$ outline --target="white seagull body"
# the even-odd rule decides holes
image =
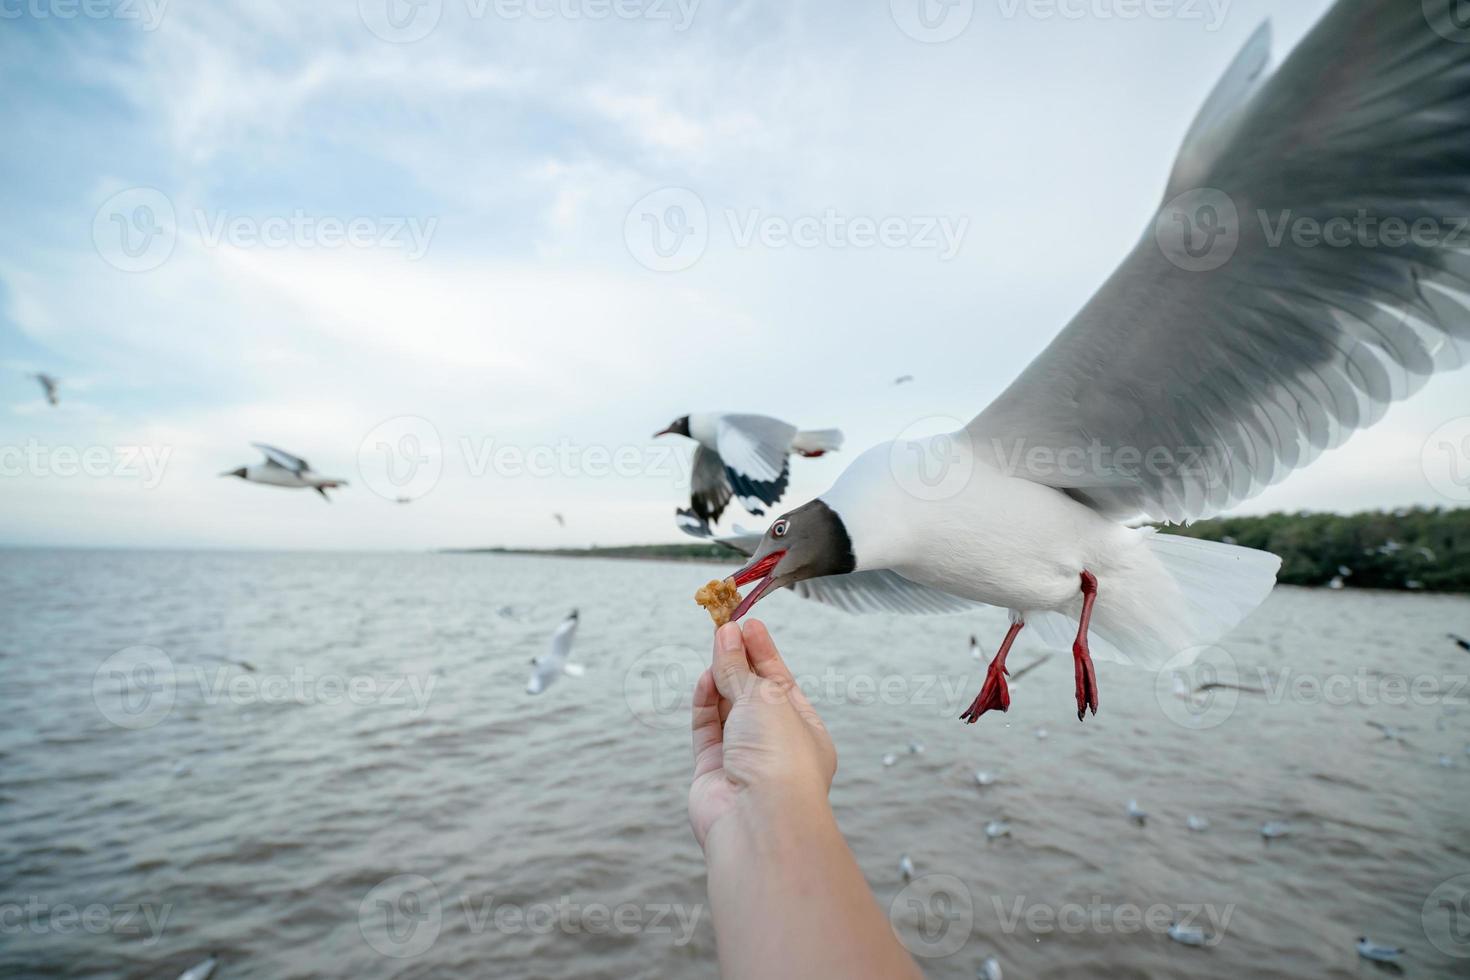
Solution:
[[[214,973],[218,965],[218,958],[213,955],[186,970],[179,976],[178,980],[208,980]]]
[[[717,523],[733,495],[748,512],[759,515],[782,498],[789,483],[789,456],[794,452],[806,457],[819,457],[841,448],[844,436],[837,429],[802,431],[784,421],[763,415],[716,412],[704,412],[682,417],[654,436],[681,435],[698,442],[691,471],[691,508],[677,512],[680,527],[697,536],[709,537],[709,526]]]
[[[262,443],[251,443],[265,455],[265,461],[221,474],[240,478],[248,482],[291,489],[313,489],[325,499],[331,501],[325,490],[346,486],[348,482],[339,479],[324,477],[314,471],[305,460],[277,448]]]
[[[569,662],[572,643],[578,623],[578,613],[574,609],[554,632],[551,641],[550,652],[532,659],[532,671],[527,683],[526,692],[533,695],[542,693],[563,674],[570,676],[581,676],[584,668]]]
[[[1189,522],[1231,509],[1381,418],[1389,405],[1417,391],[1432,374],[1470,361],[1470,249],[1453,241],[1323,247],[1272,231],[1284,221],[1419,222],[1470,212],[1470,98],[1464,97],[1470,50],[1417,4],[1396,0],[1340,0],[1282,66],[1270,73],[1270,28],[1256,32],[1210,96],[1185,139],[1161,206],[1138,245],[1074,320],[992,404],[956,433],[879,445],[859,456],[826,494],[774,521],[735,583],[759,582],[734,613],[736,619],[776,587],[856,612],[960,613],[981,604],[1009,608],[1012,626],[965,721],[1009,706],[1005,658],[1018,632],[1029,624],[1049,643],[1072,646],[1079,719],[1099,703],[1092,657],[1157,669],[1177,657],[1179,666],[1228,633],[1269,595],[1281,561],[1263,552],[1127,526],[1136,521]]]
[[[1359,937],[1356,947],[1359,956],[1370,961],[1381,962],[1392,962],[1401,957],[1404,951],[1402,948],[1388,946],[1374,942],[1366,937]]]

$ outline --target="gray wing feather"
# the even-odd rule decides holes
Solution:
[[[970,612],[986,607],[982,604],[921,585],[891,570],[873,570],[811,579],[795,583],[792,587],[797,595],[853,613],[940,614]]]
[[[1214,113],[1193,136],[1179,173],[1197,177],[1201,191],[1166,203],[1146,237],[1076,318],[997,400],[966,427],[977,448],[998,454],[1015,474],[1062,489],[1111,517],[1185,521],[1211,516],[1250,497],[1382,417],[1389,404],[1416,392],[1433,373],[1463,366],[1470,358],[1470,46],[1454,42],[1433,28],[1421,5],[1400,0],[1341,0],[1273,76],[1258,84],[1248,78],[1260,52],[1239,59],[1232,112]],[[1429,223],[1440,235],[1394,247],[1353,232],[1344,246],[1304,246],[1278,234],[1281,220],[1358,221],[1360,214],[1384,232],[1383,220]],[[1191,250],[1213,241],[1229,260],[1201,268]],[[1057,466],[1039,447],[1078,465]]]

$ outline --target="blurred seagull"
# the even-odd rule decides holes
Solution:
[[[1208,829],[1210,825],[1208,819],[1194,815],[1189,815],[1186,820],[1186,824],[1189,830],[1193,832],[1202,832]]]
[[[1470,641],[1463,637],[1453,633],[1449,634],[1449,638],[1459,646],[1463,650],[1470,652]]]
[[[985,787],[989,786],[995,783],[997,779],[996,775],[990,772],[984,770],[975,772],[975,779],[978,786]]]
[[[209,980],[218,966],[218,958],[216,954],[211,954],[208,958],[191,967],[180,974],[178,980]]]
[[[250,482],[286,488],[312,488],[330,503],[326,490],[346,486],[346,480],[325,478],[314,472],[306,461],[282,450],[260,443],[251,443],[266,456],[265,462],[222,473],[223,477],[237,477]]]
[[[921,742],[911,740],[908,745],[908,750],[909,754],[923,754],[925,750],[925,745]]]
[[[1169,927],[1167,934],[1173,941],[1190,946],[1203,946],[1207,944],[1208,938],[1204,930],[1197,927],[1185,926],[1175,922]]]
[[[1135,799],[1130,799],[1127,804],[1126,811],[1129,818],[1141,825],[1145,824],[1148,816],[1147,812],[1140,808]]]
[[[1367,725],[1381,731],[1386,740],[1405,741],[1403,733],[1404,730],[1396,726],[1384,724],[1374,721],[1366,721]]]
[[[988,839],[995,839],[1010,835],[1010,827],[1008,823],[1000,820],[990,821],[985,827],[984,831]]]
[[[566,524],[564,516],[559,512],[557,513],[553,513],[552,517],[558,524],[560,526],[564,528]]]
[[[898,756],[892,752],[885,754],[882,760],[884,767],[890,767],[897,763]]]
[[[1053,656],[1049,653],[1040,657],[1036,660],[1017,671],[1013,673],[1008,673],[1010,683],[1015,683],[1019,681],[1026,675],[1034,670],[1049,660]]]
[[[1260,832],[1262,837],[1268,840],[1282,838],[1290,835],[1290,826],[1284,822],[1271,821],[1262,825]]]
[[[1402,948],[1386,946],[1372,941],[1364,936],[1360,936],[1357,941],[1356,948],[1359,956],[1370,961],[1383,962],[1392,962],[1398,959],[1404,952]]]
[[[1172,693],[1175,698],[1198,705],[1203,705],[1206,700],[1204,695],[1217,690],[1233,690],[1243,693],[1262,695],[1267,693],[1264,689],[1250,687],[1224,682],[1207,682],[1192,690],[1188,687],[1185,677],[1181,672],[1175,671],[1172,676]]]
[[[52,406],[57,406],[59,402],[58,391],[60,380],[45,373],[36,373],[31,375],[41,386],[47,401]]]
[[[580,665],[569,663],[572,642],[578,623],[578,612],[574,608],[553,633],[550,652],[531,659],[533,668],[526,687],[526,694],[537,695],[542,693],[563,674],[575,677],[583,676],[584,668]]]
[[[977,976],[977,980],[1003,980],[1003,971],[997,958],[993,956],[989,956],[982,963]]]
[[[972,634],[970,638],[970,650],[972,658],[978,661],[983,660],[983,653],[977,637]]]
[[[914,382],[914,376],[910,375],[904,375],[895,379],[894,386],[899,386]]]
[[[908,854],[903,854],[899,864],[899,871],[902,878],[905,882],[911,881],[915,875],[915,868]]]
[[[697,441],[691,472],[691,514],[708,525],[716,524],[733,495],[748,512],[759,515],[782,498],[789,481],[789,456],[793,451],[805,457],[818,457],[841,448],[844,436],[838,429],[802,431],[787,423],[761,414],[696,413],[680,417],[653,436],[680,435]]]
[[[1012,610],[1011,627],[964,721],[1007,707],[1005,656],[1024,625],[1073,651],[1077,716],[1099,708],[1094,658],[1157,669],[1179,652],[1221,640],[1271,592],[1281,559],[1263,552],[1127,526],[1130,521],[1190,522],[1232,509],[1382,418],[1389,405],[1415,392],[1436,372],[1461,367],[1470,355],[1470,269],[1461,250],[1420,242],[1401,248],[1311,248],[1276,239],[1255,213],[1322,222],[1359,212],[1414,224],[1470,211],[1470,159],[1461,136],[1470,126],[1470,99],[1462,98],[1470,54],[1447,22],[1436,32],[1419,4],[1395,0],[1339,0],[1273,74],[1269,24],[1255,33],[1209,96],[1184,141],[1162,199],[1138,245],[1080,313],[995,401],[958,432],[879,445],[857,457],[825,495],[776,519],[735,583],[755,585],[733,614],[737,620],[772,590],[793,585],[799,595],[856,612],[960,613],[986,604]],[[1107,457],[1094,465],[1056,466],[1057,459],[1095,460],[1095,453],[1174,453],[1174,465],[1140,467]],[[965,477],[933,495],[936,474]],[[979,342],[950,356],[979,357]]]

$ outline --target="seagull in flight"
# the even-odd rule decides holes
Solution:
[[[915,379],[913,375],[904,375],[895,379],[894,386],[901,386],[905,384],[912,383]]]
[[[312,488],[330,503],[326,490],[346,486],[348,481],[323,477],[315,472],[305,460],[277,448],[261,443],[251,443],[266,456],[264,462],[222,473],[222,477],[237,477],[248,482],[293,489],[302,488]]]
[[[1157,670],[1181,652],[1217,642],[1266,599],[1281,561],[1264,552],[1139,528],[1137,522],[1182,523],[1212,517],[1249,499],[1380,418],[1434,375],[1470,361],[1470,263],[1462,249],[1420,240],[1397,247],[1306,247],[1293,235],[1276,236],[1281,220],[1417,223],[1470,210],[1470,99],[1464,98],[1470,46],[1453,42],[1417,4],[1396,0],[1339,0],[1274,73],[1269,24],[1253,35],[1206,101],[1183,143],[1160,206],[1133,250],[1078,315],[999,397],[956,433],[880,444],[856,458],[826,494],[775,519],[734,582],[752,586],[733,619],[779,587],[854,612],[952,613],[989,605],[1011,610],[1011,626],[964,721],[1009,708],[1005,659],[1019,631],[1030,625],[1048,644],[1072,650],[1078,720],[1099,709],[1095,658]],[[983,348],[973,345],[950,356],[979,358]]]
[[[1449,634],[1449,638],[1459,646],[1464,651],[1470,652],[1470,640],[1456,634]]]
[[[42,387],[47,402],[52,406],[57,406],[59,402],[58,390],[61,380],[44,373],[36,373],[31,375]]]
[[[837,429],[802,431],[780,420],[763,415],[710,412],[684,415],[653,436],[678,435],[698,442],[692,465],[690,510],[679,512],[682,528],[685,514],[707,526],[717,523],[733,495],[750,514],[762,515],[783,497],[789,482],[789,457],[792,452],[811,459],[841,449],[844,435]]]
[[[584,672],[583,666],[569,662],[572,643],[579,620],[577,609],[573,609],[553,633],[550,652],[530,660],[533,669],[528,681],[526,693],[536,695],[543,692],[562,675],[581,677]]]

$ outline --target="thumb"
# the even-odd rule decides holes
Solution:
[[[720,695],[730,702],[735,702],[751,689],[755,677],[746,655],[744,636],[739,626],[734,623],[728,623],[717,630],[714,639],[713,661],[711,671]]]

